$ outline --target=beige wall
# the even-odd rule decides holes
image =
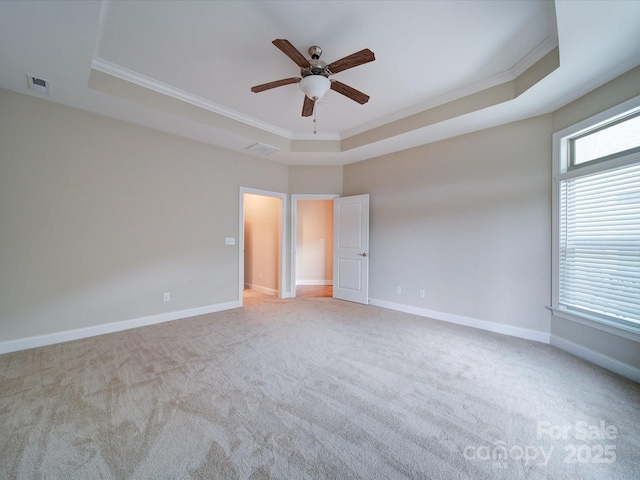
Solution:
[[[282,202],[281,198],[244,193],[244,280],[246,288],[254,288],[270,294],[278,294],[278,271],[280,263],[281,217]]]
[[[297,203],[296,244],[296,280],[298,285],[331,285],[333,280],[333,200],[298,199]]]
[[[640,65],[624,74],[581,97],[554,112],[553,113],[553,131],[556,132],[606,110],[623,102],[640,95]]]
[[[0,342],[239,300],[238,245],[225,247],[224,238],[239,235],[238,191],[241,186],[286,192],[288,187],[288,166],[232,152],[2,89],[0,94]],[[163,302],[163,292],[171,292],[171,302]]]
[[[344,170],[343,195],[370,193],[370,295],[373,299],[545,333],[549,332],[549,311],[544,307],[550,305],[551,116],[547,115],[474,133],[346,166]],[[419,297],[419,289],[425,289],[425,299]],[[401,286],[402,294],[396,295],[396,286]]]
[[[291,166],[289,169],[289,192],[293,194],[341,194],[342,190],[343,176],[343,166]]]

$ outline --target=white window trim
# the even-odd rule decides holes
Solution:
[[[640,327],[609,321],[585,314],[581,314],[559,307],[559,280],[560,276],[559,267],[560,262],[559,253],[559,218],[560,181],[571,177],[622,166],[638,162],[639,153],[608,161],[606,168],[601,164],[586,165],[578,169],[567,172],[565,157],[568,153],[568,139],[585,131],[593,129],[604,123],[608,123],[634,109],[640,109],[640,95],[607,110],[554,133],[552,139],[553,150],[552,155],[552,287],[552,301],[551,310],[555,316],[628,339],[640,342]]]

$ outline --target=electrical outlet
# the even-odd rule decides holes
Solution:
[[[425,298],[426,293],[424,289],[420,289],[419,292],[419,297],[421,298]]]
[[[399,286],[396,286],[396,293],[397,295],[401,295],[402,291],[401,286],[397,285]]]
[[[170,292],[165,292],[163,295],[163,301],[166,302],[170,301]]]

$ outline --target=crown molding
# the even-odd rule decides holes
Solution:
[[[514,80],[533,66],[559,45],[555,36],[549,36],[520,60],[510,69],[487,78],[435,97],[415,105],[345,131],[339,136],[344,139],[410,116],[489,89],[498,85]]]
[[[288,140],[316,140],[339,141],[341,137],[338,133],[325,132],[316,134],[296,133],[275,126],[271,124],[243,114],[205,99],[151,78],[113,63],[96,56],[92,63],[92,68],[96,70],[137,85],[217,114],[282,137]]]
[[[235,111],[198,96],[156,80],[139,73],[120,66],[98,57],[92,61],[92,68],[96,70],[178,100],[198,107],[211,112],[285,138],[289,140],[296,138],[292,132]]]
[[[291,139],[292,140],[320,140],[333,141],[337,141],[341,140],[341,136],[339,133],[323,132],[319,132],[316,134],[305,134],[307,133],[301,134],[293,133]]]
[[[410,116],[454,101],[459,99],[482,91],[504,83],[513,80],[512,71],[506,71],[485,79],[455,90],[435,97],[415,105],[388,115],[351,129],[342,132],[341,137],[343,139],[350,137]]]
[[[559,45],[556,36],[549,36],[520,60],[510,69],[466,86],[430,99],[410,107],[339,133],[323,132],[317,134],[295,133],[230,109],[221,105],[110,62],[96,56],[92,62],[92,68],[99,71],[120,79],[225,117],[276,135],[290,141],[305,141],[338,142],[350,137],[361,134],[408,117],[492,88],[514,80],[524,73],[547,55],[551,51]]]
[[[513,79],[515,79],[543,58],[555,48],[559,45],[556,37],[548,36],[547,38],[526,55],[508,71],[513,75]]]

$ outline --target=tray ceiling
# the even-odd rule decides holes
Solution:
[[[268,158],[294,164],[342,164],[550,111],[640,63],[639,2],[553,2],[545,0],[480,1],[291,2],[277,1],[1,2],[0,11],[2,37],[0,87],[25,92],[25,74],[39,75],[51,81],[51,92],[47,99],[240,151],[257,142],[279,149]],[[303,94],[295,84],[255,94],[250,86],[299,75],[299,68],[270,42],[278,37],[287,39],[306,55],[308,47],[319,44],[323,50],[322,59],[329,63],[366,47],[375,52],[376,61],[339,73],[332,77],[370,95],[370,101],[362,106],[330,90],[317,107],[317,134],[313,135],[313,117],[301,117]]]

